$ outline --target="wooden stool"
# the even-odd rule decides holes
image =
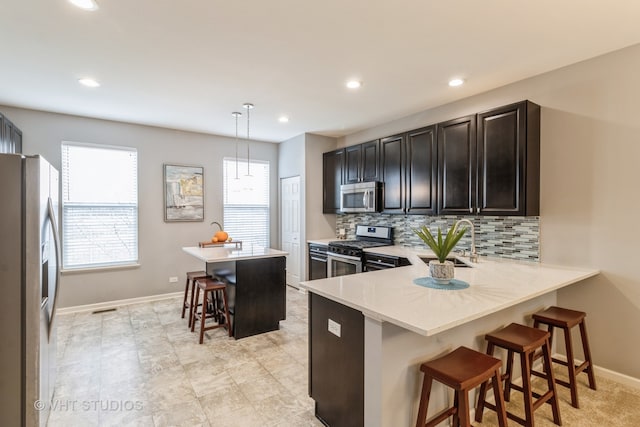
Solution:
[[[488,342],[487,355],[493,355],[496,346],[506,349],[508,353],[506,372],[501,378],[506,381],[504,389],[504,400],[509,401],[511,388],[521,391],[524,397],[525,420],[507,411],[507,417],[525,426],[530,427],[534,426],[533,412],[545,402],[550,403],[552,408],[554,424],[561,425],[561,421],[556,390],[551,363],[549,336],[549,332],[513,323],[501,330],[486,335],[485,338]],[[545,369],[548,387],[548,391],[542,395],[532,391],[531,387],[532,363],[534,354],[538,348],[542,350]],[[486,402],[486,384],[482,384],[480,391],[475,416],[477,423],[482,421],[484,407],[495,410],[494,405]],[[512,374],[514,353],[519,353],[522,372],[522,387],[512,384]],[[533,397],[537,398],[534,402]]]
[[[503,397],[502,384],[500,380],[500,369],[502,364],[500,360],[465,347],[460,347],[450,353],[440,358],[422,364],[420,369],[424,374],[424,378],[416,427],[433,427],[453,415],[453,426],[471,427],[470,421],[468,391],[481,384],[485,385],[488,380],[492,380],[498,415],[498,422],[500,427],[505,427],[507,422]],[[427,413],[432,382],[434,379],[441,383],[453,388],[455,392],[454,405],[438,414],[430,421],[425,424]]]
[[[186,279],[181,317],[184,318],[185,314],[186,308],[189,308],[188,326],[191,327],[191,323],[193,315],[194,291],[195,283],[198,279],[209,278],[205,271],[196,271],[194,272],[187,272],[186,274],[187,278]],[[191,281],[191,293],[189,303],[187,300],[189,292],[189,285]]]
[[[214,329],[221,327],[226,327],[231,338],[232,334],[231,320],[229,315],[226,288],[225,284],[217,280],[208,278],[196,280],[197,288],[196,286],[195,302],[198,306],[200,291],[203,290],[203,300],[200,314],[194,309],[191,325],[191,331],[194,332],[196,319],[200,319],[200,328],[199,343],[203,344],[204,331]],[[205,320],[207,317],[216,320],[217,324],[205,327]],[[222,294],[223,312],[220,312],[218,305],[218,293]],[[211,314],[207,316],[208,302],[212,302],[213,309]],[[211,301],[208,301],[207,294],[211,294]]]
[[[583,371],[587,373],[590,388],[596,391],[596,384],[592,361],[587,336],[585,320],[586,313],[553,306],[532,316],[534,320],[534,327],[538,327],[541,323],[547,325],[550,336],[550,344],[552,343],[554,327],[561,328],[564,332],[567,361],[560,360],[552,357],[552,361],[568,367],[569,382],[555,378],[555,382],[569,388],[571,392],[571,403],[575,408],[579,408],[576,376]],[[575,365],[571,335],[571,328],[577,325],[579,325],[585,361],[580,366]],[[536,358],[540,356],[536,354]]]

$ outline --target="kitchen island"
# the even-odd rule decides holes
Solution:
[[[598,270],[573,268],[534,263],[481,258],[473,267],[456,268],[456,278],[469,283],[470,287],[460,290],[442,290],[426,288],[412,283],[415,278],[428,276],[428,267],[419,257],[432,255],[428,250],[416,251],[406,248],[393,246],[371,249],[374,253],[408,258],[412,266],[304,282],[299,285],[309,291],[310,317],[310,394],[316,401],[316,414],[331,426],[410,426],[415,424],[422,377],[419,371],[419,364],[464,345],[481,351],[485,351],[484,334],[513,322],[531,324],[530,315],[556,302],[556,290],[598,274]],[[445,389],[435,383],[432,393],[433,413],[445,407],[447,401]],[[336,390],[344,390],[344,397],[358,403],[358,390],[363,390],[361,411],[352,404],[346,410],[332,397]],[[325,360],[343,360],[348,369],[332,377]]]
[[[206,270],[208,274],[219,277],[227,282],[227,291],[232,321],[234,339],[238,339],[278,329],[280,320],[284,320],[286,316],[286,258],[287,252],[253,245],[243,245],[243,248],[227,247],[183,247],[183,251],[205,262]]]

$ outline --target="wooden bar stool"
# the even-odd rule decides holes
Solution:
[[[195,286],[195,282],[199,279],[207,278],[209,277],[205,271],[195,271],[193,272],[187,272],[182,309],[182,313],[181,317],[184,318],[186,309],[189,308],[188,327],[191,327],[191,323],[193,315],[194,291]],[[189,293],[189,287],[190,289],[190,301],[187,301]]]
[[[471,427],[470,421],[468,392],[479,385],[486,384],[487,380],[492,380],[498,415],[498,422],[500,427],[505,427],[507,422],[500,376],[501,360],[492,357],[465,347],[460,347],[450,353],[437,359],[422,364],[420,369],[424,374],[424,378],[416,427],[433,427],[453,415],[453,426]],[[455,390],[454,405],[438,414],[430,421],[426,422],[429,401],[432,383],[433,379]]]
[[[551,404],[554,424],[561,425],[561,420],[551,362],[549,338],[549,332],[514,323],[508,326],[496,332],[488,334],[484,337],[488,341],[487,354],[492,356],[496,346],[506,349],[508,353],[506,372],[500,379],[506,380],[504,390],[504,400],[509,401],[511,388],[522,392],[524,396],[525,419],[507,411],[507,417],[526,427],[534,427],[533,412],[545,402]],[[535,352],[541,348],[544,361],[545,370],[548,387],[548,391],[541,395],[532,391],[531,384],[532,371],[531,366]],[[477,423],[482,421],[484,407],[495,410],[494,405],[486,402],[486,384],[482,384],[480,391],[475,416]],[[512,384],[512,377],[514,353],[519,353],[522,372],[522,387]]]
[[[200,319],[200,328],[199,343],[202,345],[205,331],[222,327],[226,327],[231,338],[232,334],[231,320],[228,309],[228,303],[225,284],[215,279],[206,278],[196,280],[196,287],[195,302],[198,306],[199,300],[200,290],[203,294],[203,299],[200,314],[194,309],[191,324],[191,331],[194,332],[195,328],[195,321]],[[216,324],[205,327],[205,321],[208,317],[215,320]],[[219,293],[221,294],[223,306],[221,310],[218,304]],[[210,301],[212,304],[211,314],[207,314]],[[211,295],[211,300],[209,300],[207,295]]]
[[[566,350],[567,362],[553,357],[552,361],[567,367],[569,382],[555,378],[555,382],[570,389],[572,406],[579,409],[576,375],[584,371],[588,375],[589,387],[596,391],[596,383],[587,335],[585,321],[586,313],[559,307],[552,306],[545,310],[533,315],[534,323],[534,327],[538,327],[541,323],[546,325],[551,336],[549,340],[551,345],[553,338],[553,332],[555,327],[560,328],[564,331],[564,337]],[[571,329],[577,325],[579,325],[584,356],[585,360],[580,366],[575,365],[571,334]],[[534,371],[534,375],[539,374]],[[540,357],[539,353],[536,358]]]

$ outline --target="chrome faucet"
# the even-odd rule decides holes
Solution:
[[[478,256],[476,251],[475,240],[475,232],[473,223],[468,219],[462,219],[457,221],[454,225],[454,226],[457,230],[459,224],[463,222],[469,224],[471,232],[471,240],[470,257],[470,261],[474,263],[478,263]]]

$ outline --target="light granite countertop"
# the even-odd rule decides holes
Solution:
[[[194,247],[182,247],[183,251],[199,259],[208,263],[231,261],[286,256],[287,252],[255,245],[243,245],[241,249],[233,247],[210,247],[206,248]]]
[[[409,266],[324,279],[301,282],[300,287],[360,311],[367,317],[391,323],[425,336],[433,335],[580,281],[598,274],[597,269],[566,267],[534,262],[525,262],[481,257],[478,263],[471,268],[455,267],[455,278],[469,283],[470,287],[460,290],[443,290],[427,288],[413,283],[414,279],[429,275],[428,266],[418,257],[432,255],[431,251],[397,246],[371,248],[367,252],[408,258],[413,265]]]

